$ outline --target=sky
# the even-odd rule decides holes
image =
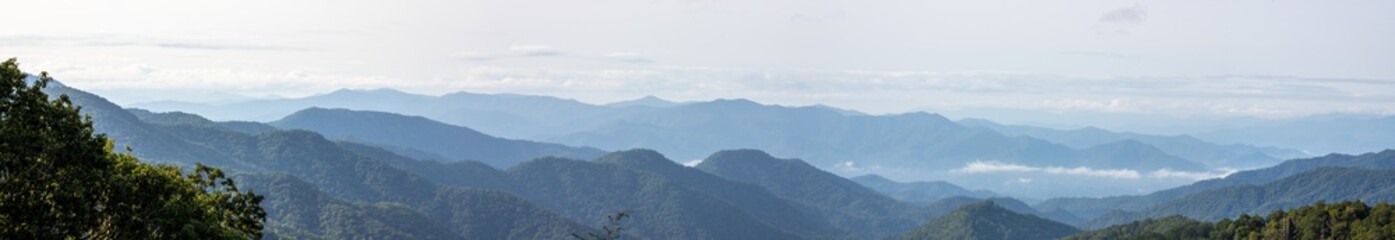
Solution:
[[[981,1],[819,0],[729,1],[725,0],[445,1],[423,0],[377,1],[266,1],[49,0],[8,2],[0,21],[0,57],[18,57],[25,71],[47,71],[66,84],[101,94],[121,104],[169,100],[221,103],[245,98],[300,97],[343,89],[393,88],[415,93],[440,94],[458,91],[549,95],[602,104],[649,95],[681,101],[741,98],[782,105],[822,104],[874,113],[976,109],[1009,109],[1055,112],[1143,113],[1187,117],[1289,117],[1328,113],[1395,114],[1395,23],[1395,1],[1370,0],[1295,1],[1291,0],[1055,1],[985,0]]]

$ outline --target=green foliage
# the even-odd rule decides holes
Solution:
[[[1274,211],[1266,216],[1243,214],[1237,217],[1213,223],[1195,221],[1178,216],[1140,221],[1074,235],[1066,239],[1264,239],[1395,239],[1395,206],[1385,203],[1381,203],[1371,206],[1359,201],[1347,201],[1331,204],[1320,201],[1311,205],[1284,211]]]
[[[594,232],[588,232],[584,235],[573,233],[572,236],[579,240],[616,240],[621,238],[623,229],[624,229],[620,224],[620,222],[629,216],[630,212],[627,210],[618,212],[614,215],[607,216],[607,220],[608,224],[605,226],[601,226],[605,233],[598,234]]]
[[[1209,237],[1214,229],[1214,224],[1190,219],[1180,216],[1144,220],[1131,223],[1112,226],[1104,229],[1080,233],[1066,238],[1068,240],[1098,240],[1121,239],[1203,239]]]
[[[990,201],[984,201],[978,203],[967,205],[941,217],[933,219],[901,237],[902,240],[921,239],[1056,239],[1075,233],[1079,230],[1065,224],[1026,214],[1017,213],[1003,208]]]
[[[1233,239],[1252,238],[1256,236],[1264,239],[1395,239],[1395,224],[1391,223],[1395,215],[1395,208],[1385,203],[1378,204],[1373,207],[1359,201],[1352,201],[1329,204],[1320,201],[1312,205],[1286,211],[1274,211],[1266,217],[1243,215],[1235,220],[1224,220],[1217,223],[1212,238]]]
[[[241,239],[260,238],[265,214],[260,206],[262,196],[242,191],[218,169],[200,165],[186,176],[178,167],[144,164],[128,153],[112,152],[113,143],[101,134],[95,134],[91,119],[82,115],[66,94],[53,100],[42,90],[53,80],[44,72],[36,80],[21,72],[14,58],[0,64],[0,238],[21,239],[52,239],[75,238],[118,239],[150,238],[159,239]]]

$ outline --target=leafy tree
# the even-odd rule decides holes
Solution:
[[[200,164],[186,175],[176,166],[144,164],[129,153],[112,152],[114,144],[103,134],[95,134],[90,117],[84,117],[66,95],[52,99],[42,91],[52,80],[45,72],[34,78],[20,71],[16,59],[9,59],[0,65],[0,239],[60,239],[69,238],[118,239],[152,238],[157,239],[239,239],[260,238],[265,213],[260,206],[262,196],[238,190],[233,180],[225,177],[221,170]]]
[[[626,210],[618,212],[614,215],[607,216],[607,225],[601,227],[606,233],[600,234],[592,232],[588,232],[585,236],[573,233],[572,236],[579,240],[614,240],[621,239],[623,227],[621,227],[620,222],[621,221],[630,215],[630,211]]]

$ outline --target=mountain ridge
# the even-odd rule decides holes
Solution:
[[[395,148],[422,150],[454,160],[468,159],[487,163],[494,166],[504,168],[519,162],[539,157],[552,156],[590,159],[605,153],[599,149],[499,138],[465,127],[451,125],[418,116],[408,116],[391,113],[340,109],[330,109],[313,107],[296,112],[282,119],[268,124],[285,129],[304,129],[314,131],[333,138],[390,146]]]

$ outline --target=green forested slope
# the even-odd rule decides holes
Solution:
[[[510,239],[553,239],[590,229],[505,192],[441,185],[413,173],[394,167],[386,161],[350,150],[315,133],[304,131],[268,131],[255,135],[242,131],[227,129],[192,115],[131,113],[95,95],[69,88],[49,88],[69,94],[75,101],[84,103],[83,113],[93,112],[93,122],[110,122],[102,130],[136,149],[148,149],[164,161],[185,164],[204,161],[200,156],[209,156],[214,166],[224,166],[247,174],[278,173],[305,183],[331,198],[319,198],[299,204],[281,204],[268,207],[271,234],[288,233],[295,235],[336,238],[332,235],[367,229],[382,229],[366,236],[394,236],[398,233],[411,233],[415,236],[435,236],[429,224],[402,224],[379,225],[362,214],[390,216],[423,216],[437,225],[446,226],[459,238]],[[306,217],[286,217],[278,214],[300,209],[314,209],[316,205],[342,207],[345,214],[319,214],[318,218]],[[421,231],[395,231],[395,227],[422,227]],[[321,226],[325,221],[340,224],[329,228]],[[285,194],[297,194],[309,190],[302,188]],[[289,196],[266,196],[274,200]],[[326,229],[341,229],[345,231],[330,232]],[[313,228],[299,228],[299,226],[320,226]]]
[[[1074,233],[1078,230],[1068,225],[1027,214],[1016,213],[998,206],[990,201],[986,201],[978,203],[966,205],[943,216],[933,219],[900,237],[905,240],[914,239],[976,239],[980,240],[995,239],[1031,240],[1038,239],[1057,239]]]
[[[416,149],[445,157],[445,161],[468,160],[483,162],[499,168],[505,168],[520,162],[540,157],[549,156],[584,159],[589,159],[605,154],[601,150],[590,148],[564,146],[564,145],[498,138],[468,128],[446,124],[421,117],[407,116],[392,113],[338,109],[310,108],[297,112],[270,124],[285,129],[304,129],[314,131],[331,138],[389,146],[393,149]]]
[[[541,158],[522,163],[506,171],[521,185],[520,194],[543,206],[575,219],[589,219],[602,220],[601,216],[625,210],[632,211],[628,233],[642,237],[660,239],[796,239],[800,237],[757,220],[726,201],[677,185],[660,175],[629,170],[615,165],[557,158]]]
[[[651,173],[661,176],[671,184],[694,190],[727,202],[758,220],[773,227],[808,237],[830,237],[845,234],[814,214],[813,209],[786,201],[758,186],[747,183],[734,181],[689,167],[682,166],[665,157],[656,151],[644,149],[636,149],[616,152],[600,157],[597,162],[611,164],[635,171]]]
[[[1312,204],[1292,209],[1273,211],[1265,215],[1257,215],[1244,214],[1215,222],[1200,222],[1177,216],[1158,219],[1150,219],[1077,234],[1066,239],[1395,239],[1395,207],[1386,203],[1380,203],[1373,206],[1359,201],[1347,201],[1330,204],[1320,201]]]
[[[1215,220],[1245,214],[1256,214],[1301,206],[1320,201],[1335,201],[1358,200],[1369,202],[1384,202],[1395,201],[1395,174],[1395,170],[1377,170],[1350,168],[1318,168],[1261,185],[1250,185],[1221,188],[1193,194],[1136,212],[1115,212],[1101,216],[1086,225],[1095,228],[1153,217],[1179,215],[1202,220]]]
[[[1354,155],[1334,154],[1318,157],[1289,160],[1273,167],[1237,172],[1223,178],[1205,180],[1185,186],[1164,190],[1140,196],[1125,196],[1098,198],[1062,198],[1050,199],[1033,207],[1045,210],[1062,209],[1083,217],[1092,218],[1113,210],[1138,211],[1194,194],[1214,189],[1236,186],[1261,185],[1286,177],[1323,167],[1347,167],[1369,169],[1388,169],[1395,168],[1395,150],[1387,150],[1379,152]]]
[[[834,225],[844,230],[863,236],[888,236],[909,230],[931,216],[928,210],[889,198],[849,180],[821,170],[795,159],[778,159],[758,150],[728,150],[714,153],[695,168],[727,178],[760,186],[782,198],[816,209],[820,217],[827,219]]]
[[[962,196],[976,198],[986,198],[999,196],[997,194],[989,191],[983,190],[972,191],[950,183],[941,181],[919,182],[896,182],[876,174],[870,174],[849,178],[851,180],[893,198],[900,200],[918,204],[929,204],[949,197]]]

